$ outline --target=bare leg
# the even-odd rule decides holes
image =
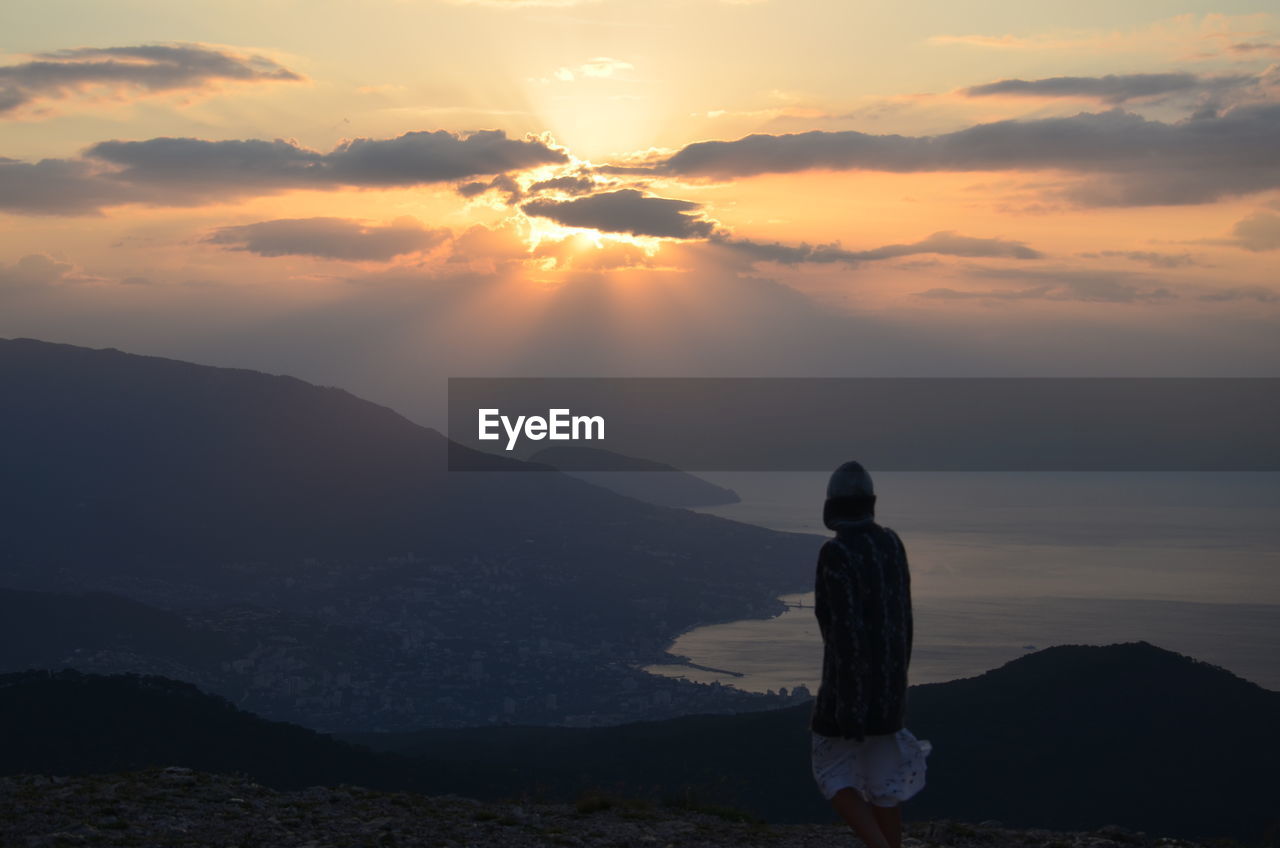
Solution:
[[[889,848],[901,848],[902,840],[902,824],[901,807],[897,805],[890,807],[873,806],[872,811],[873,815],[888,844]]]
[[[853,830],[868,848],[896,848],[888,840],[877,821],[879,817],[876,813],[875,808],[859,795],[857,791],[848,786],[837,792],[831,800],[832,806],[840,816]]]

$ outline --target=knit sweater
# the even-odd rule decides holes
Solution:
[[[894,531],[870,521],[860,525],[841,525],[835,538],[826,542],[819,553],[815,583],[815,612],[824,641],[823,675],[812,713],[810,729],[823,736],[862,739],[867,735],[895,733],[905,725],[907,681],[913,634],[909,572],[904,546]]]

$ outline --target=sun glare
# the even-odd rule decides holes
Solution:
[[[563,252],[580,253],[591,250],[600,250],[619,245],[629,245],[639,248],[648,256],[652,257],[659,251],[664,240],[659,238],[625,233],[607,232],[591,228],[572,227],[563,225],[545,218],[529,216],[526,240],[532,252],[545,244],[557,244]]]

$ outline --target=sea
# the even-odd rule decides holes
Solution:
[[[1280,690],[1280,474],[1271,472],[1076,472],[900,473],[876,472],[877,521],[896,530],[904,541],[911,571],[915,637],[910,671],[911,683],[939,682],[977,675],[1032,651],[1058,644],[1099,645],[1140,640],[1220,666],[1267,689]],[[780,616],[701,626],[677,637],[668,651],[702,668],[673,663],[648,666],[650,672],[763,692],[804,685],[814,692],[820,679],[821,643],[809,592],[781,596],[790,606]],[[814,534],[814,557],[827,531],[820,523],[826,473],[722,472],[697,475],[739,493],[741,503],[697,510],[778,530]]]

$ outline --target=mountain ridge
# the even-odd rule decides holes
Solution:
[[[208,628],[237,630],[248,649],[229,662],[244,669],[225,691],[274,716],[334,729],[389,729],[505,720],[616,723],[717,700],[725,710],[772,704],[767,696],[650,680],[639,668],[662,660],[672,638],[693,626],[781,612],[779,595],[808,586],[818,540],[638,501],[557,473],[449,472],[445,436],[342,390],[316,387],[295,378],[31,340],[0,340],[0,397],[24,414],[0,417],[0,468],[24,484],[0,489],[0,586],[31,591],[107,591],[197,620]],[[344,627],[363,648],[343,668],[331,667],[323,654],[300,655],[301,636]],[[519,461],[493,458],[489,468],[525,468]],[[357,677],[343,694],[330,683]],[[249,652],[260,641],[267,655]]]
[[[808,771],[808,705],[734,715],[696,715],[601,728],[509,726],[429,730],[407,734],[324,734],[251,716],[191,685],[163,680],[32,671],[0,676],[0,773],[37,773],[56,755],[65,773],[112,772],[152,765],[231,769],[284,790],[325,782],[359,783],[376,789],[457,794],[489,800],[519,795],[565,802],[588,790],[651,800],[688,795],[777,823],[824,821],[830,810],[817,794]],[[1280,708],[1280,695],[1214,666],[1141,642],[1104,646],[1054,646],[968,679],[911,687],[907,726],[934,745],[926,789],[908,803],[909,816],[934,819],[999,820],[1017,826],[1081,830],[1109,824],[1182,836],[1222,836],[1259,841],[1275,825],[1270,764],[1280,753],[1280,736],[1272,720]],[[1080,681],[1097,680],[1098,696],[1115,701],[1112,721],[1095,721],[1072,709]],[[1208,724],[1178,738],[1168,733],[1190,715]],[[1155,667],[1138,691],[1116,681],[1143,671]],[[1236,782],[1205,783],[1203,774],[1235,774]],[[1250,750],[1240,747],[1240,726],[1250,728]],[[1064,702],[1063,714],[1044,710],[1040,702]],[[1039,690],[1040,701],[1026,701],[1029,690]]]

